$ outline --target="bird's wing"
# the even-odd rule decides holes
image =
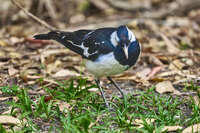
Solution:
[[[43,34],[35,35],[34,38],[36,39],[47,40],[51,40],[49,39],[55,40],[59,42],[71,50],[79,54],[84,58],[91,60],[93,60],[97,59],[99,55],[108,53],[112,51],[114,47],[113,46],[111,43],[110,39],[110,35],[115,31],[115,28],[101,28],[103,29],[91,30],[80,30],[73,32],[68,32],[54,31],[50,32],[47,34]]]
[[[84,50],[85,54],[85,57],[87,54],[87,58],[91,60],[96,60],[99,56],[100,55],[106,54],[113,51],[115,47],[114,46],[111,42],[111,38],[110,38],[112,33],[117,29],[113,28],[101,28],[103,29],[99,29],[92,31],[94,32],[90,32],[90,34],[86,35],[84,39],[83,37],[83,43],[84,47],[88,50]]]

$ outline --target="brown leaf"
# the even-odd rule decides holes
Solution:
[[[169,66],[169,69],[174,70],[178,70],[183,69],[186,65],[179,60],[177,59],[173,61],[172,61]]]
[[[4,42],[6,41],[0,40],[0,46],[4,47],[8,45],[8,43]]]
[[[190,126],[185,129],[184,129],[182,133],[193,133],[200,132],[200,124],[197,124]]]
[[[9,55],[11,58],[16,58],[21,59],[22,57],[22,55],[20,53],[16,52],[10,52]]]
[[[0,97],[0,101],[3,101],[9,99],[11,97]]]
[[[72,71],[70,71],[66,69],[63,69],[59,71],[53,75],[52,76],[56,78],[56,77],[60,77],[73,76],[78,76],[80,75]]]
[[[56,60],[55,62],[47,65],[46,71],[48,74],[52,74],[51,73],[56,71],[59,67],[60,65],[61,67],[62,62],[60,60]]]
[[[134,125],[138,126],[138,128],[142,128],[144,125],[143,126],[144,121],[140,119],[135,119],[134,121]],[[144,120],[148,123],[146,124],[148,124],[152,123],[156,120],[154,119],[147,118],[147,119]]]
[[[8,107],[8,108],[9,109],[4,112],[0,114],[4,115],[8,115],[11,114],[12,110],[12,107]]]
[[[45,96],[44,101],[47,102],[48,102],[53,99],[53,96]]]
[[[28,72],[26,71],[24,71],[20,73],[20,78],[24,80],[26,82],[28,82]]]
[[[151,72],[151,68],[145,68],[143,69],[137,73],[137,76],[144,80],[145,80],[147,79],[147,75]]]
[[[156,91],[161,94],[169,92],[173,93],[177,95],[178,95],[182,94],[178,91],[176,90],[175,89],[170,81],[165,81],[158,83],[156,86]]]
[[[162,67],[160,66],[156,66],[158,67],[154,67],[148,75],[147,79],[148,79],[152,78],[155,74],[161,71]]]
[[[166,126],[161,130],[164,131],[172,132],[183,128],[184,127],[178,126]]]
[[[180,52],[181,51],[177,48],[176,48],[174,44],[165,34],[161,33],[160,34],[161,36],[165,42],[165,43],[167,46],[167,51],[172,54],[176,54]]]
[[[9,67],[8,70],[9,75],[12,76],[18,73],[18,70],[12,67]]]
[[[12,125],[16,125],[20,123],[20,120],[14,117],[5,115],[1,115],[0,118],[0,124]]]
[[[200,101],[198,100],[200,100],[198,96],[194,96],[192,97],[196,105],[200,108],[200,104],[199,106]]]
[[[61,112],[63,112],[66,108],[66,110],[70,110],[69,109],[71,105],[65,102],[62,102],[58,104],[58,106]]]

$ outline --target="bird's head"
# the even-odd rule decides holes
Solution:
[[[137,40],[135,36],[132,31],[129,30],[127,26],[121,25],[123,26],[119,26],[117,29],[117,33],[116,36],[117,34],[117,39],[116,39],[118,43],[118,45],[122,48],[127,59],[128,59],[128,49],[130,45],[133,45],[137,43]]]

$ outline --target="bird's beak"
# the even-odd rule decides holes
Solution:
[[[125,52],[126,59],[128,59],[128,47],[125,45],[123,48],[124,54]]]

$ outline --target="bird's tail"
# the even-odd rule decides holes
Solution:
[[[52,40],[50,39],[56,40],[60,38],[61,36],[60,32],[54,31],[52,31],[46,34],[39,34],[34,36],[34,39],[45,40]]]

